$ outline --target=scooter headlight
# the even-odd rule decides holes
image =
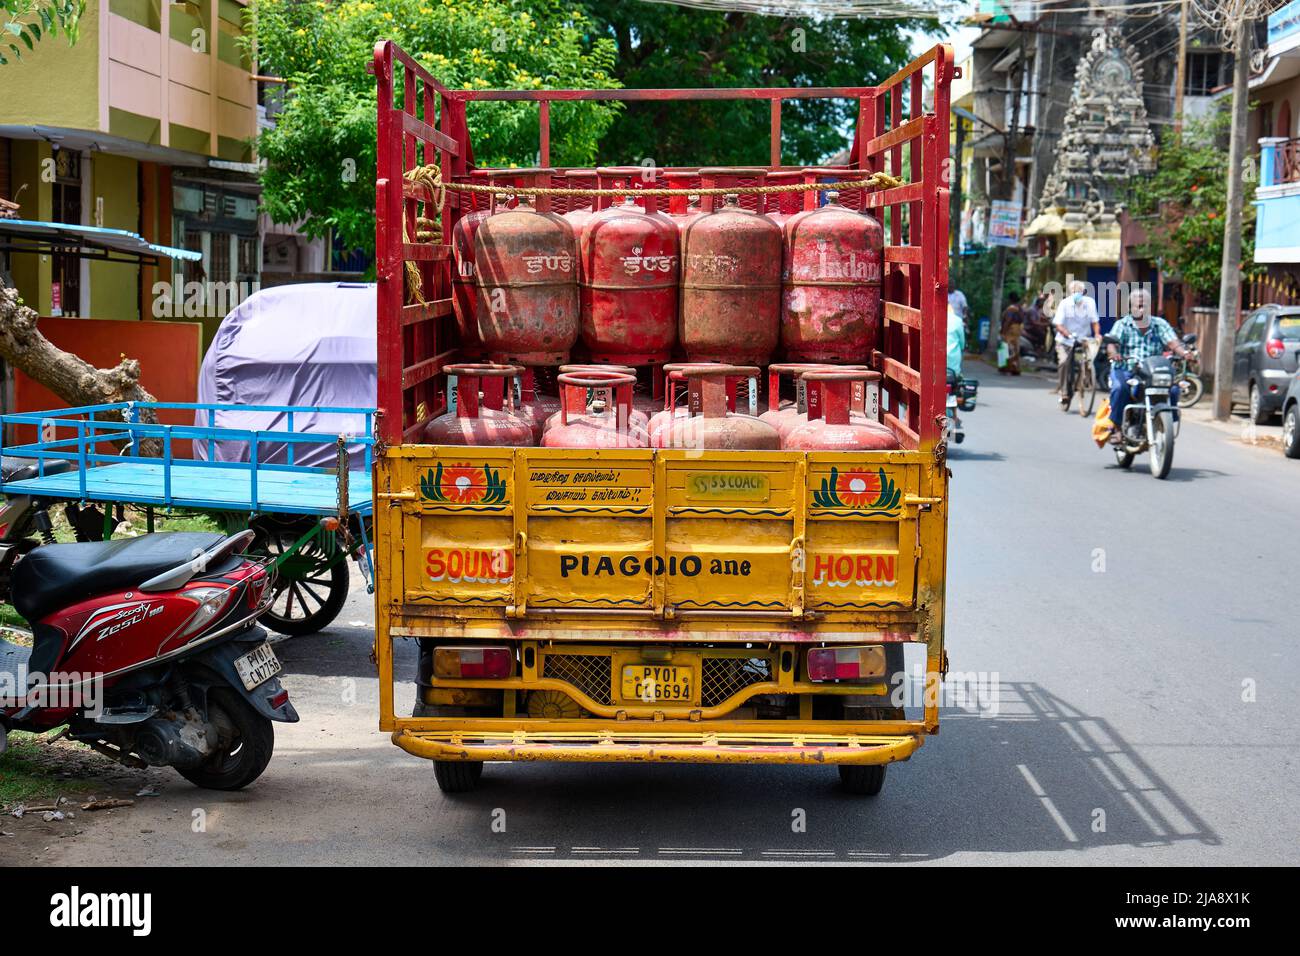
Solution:
[[[202,630],[221,615],[225,610],[230,601],[235,589],[218,587],[200,587],[184,591],[184,597],[198,602],[198,607],[181,632],[181,636],[189,636]]]

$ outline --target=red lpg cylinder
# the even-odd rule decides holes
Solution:
[[[579,236],[584,225],[602,206],[598,201],[600,197],[567,197],[563,207],[568,210],[561,215],[573,228],[575,236]],[[569,169],[564,172],[563,187],[568,188],[597,188],[597,172],[593,169]]]
[[[804,197],[808,193],[796,192],[762,194],[764,212],[767,217],[780,226],[793,215],[803,210]],[[803,183],[804,175],[802,170],[777,170],[768,172],[764,181],[765,186],[789,185]]]
[[[589,395],[570,389],[561,391],[561,399],[555,410],[545,419],[544,430],[555,426],[561,419],[561,410],[567,410],[570,417],[598,413],[591,410],[588,406]],[[624,375],[631,375],[635,381],[635,369],[629,366],[601,364],[570,364],[559,367],[559,372],[582,375],[593,372],[598,376],[608,373],[618,373]],[[647,425],[649,416],[642,410],[635,408],[635,397],[632,398],[633,406],[630,412],[629,421],[633,426],[644,429]]]
[[[460,364],[447,366],[444,370],[449,376],[455,376],[456,409],[430,421],[424,429],[425,441],[432,444],[463,445],[528,446],[533,444],[533,432],[529,422],[504,408],[504,385],[520,371],[517,367],[485,364]],[[480,388],[484,394],[480,401]]]
[[[667,196],[667,214],[677,227],[679,232],[679,238],[683,235],[687,226],[704,213],[698,202],[692,203],[689,194]],[[699,186],[698,172],[693,170],[673,170],[662,173],[662,178],[666,187],[673,189],[693,189]]]
[[[802,373],[829,367],[820,364],[804,363],[774,363],[768,366],[767,410],[760,415],[760,419],[773,426],[783,438],[791,429],[807,421],[806,387],[801,377]],[[795,399],[791,402],[781,400],[781,379],[784,375],[793,377],[795,384]]]
[[[765,167],[701,167],[698,172],[701,189],[721,189],[734,187],[765,186],[769,172]],[[738,194],[738,205],[745,209],[759,213],[765,208],[766,198],[764,194],[758,193]],[[724,197],[717,195],[701,195],[701,208],[705,213],[721,208],[724,203]]]
[[[679,449],[760,450],[774,450],[781,448],[781,439],[775,428],[756,417],[728,411],[728,395],[738,381],[757,376],[760,370],[756,367],[720,365],[705,366],[693,365],[678,372],[687,380],[689,417],[670,419],[655,435],[652,443],[655,447]]]
[[[883,232],[879,222],[871,216],[846,209],[836,201],[838,194],[831,192],[826,206],[794,215],[785,223],[781,340],[790,359],[823,362],[843,362],[861,358],[876,348],[880,317]]]
[[[658,212],[656,196],[643,197],[644,209],[629,195],[623,202],[592,215],[583,228],[579,241],[581,336],[593,359],[637,365],[659,363],[669,358],[677,339],[679,244],[678,230],[672,220]],[[640,173],[640,168],[600,169],[603,188],[617,171],[621,185]]]
[[[577,337],[579,323],[576,244],[571,226],[562,217],[543,211],[522,198],[516,208],[492,214],[480,224],[474,237],[476,282],[478,286],[477,321],[480,340],[495,360],[528,365],[548,365],[564,363]],[[534,175],[543,186],[549,183],[549,170]]]
[[[879,372],[856,369],[829,369],[805,372],[802,377],[808,387],[810,410],[809,421],[796,427],[787,433],[782,444],[787,450],[812,450],[843,451],[896,449],[900,447],[897,438],[887,426],[853,415],[851,410],[854,384],[880,380]],[[812,409],[814,405],[820,406],[821,418],[813,418]]]
[[[690,413],[686,400],[686,378],[682,373],[685,369],[695,367],[707,368],[711,363],[671,363],[663,366],[664,376],[664,401],[663,408],[651,415],[646,426],[653,446],[655,434],[669,422],[676,419],[689,417]],[[731,378],[727,382],[728,411],[735,411],[737,387],[737,379]]]
[[[523,367],[519,377],[520,386],[518,403],[512,410],[514,414],[528,422],[532,428],[534,444],[539,442],[543,433],[545,424],[548,418],[559,410],[559,400],[553,397],[538,394],[536,390],[536,378],[535,369],[531,367]]]
[[[562,372],[558,377],[562,397],[560,420],[546,430],[542,440],[543,447],[558,448],[643,448],[647,446],[647,437],[644,430],[630,422],[633,386],[636,380],[635,375],[618,372],[587,371],[583,372]],[[606,411],[573,414],[568,410],[576,403],[585,407],[589,390],[608,393]]]
[[[763,215],[739,208],[736,196],[730,194],[722,207],[689,223],[685,231],[682,246],[681,311],[678,336],[688,359],[694,362],[732,362],[763,365],[774,351],[779,338],[780,315],[781,229]]]

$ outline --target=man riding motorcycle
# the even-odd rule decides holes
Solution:
[[[1112,328],[1108,335],[1118,340],[1118,344],[1107,342],[1108,355],[1111,361],[1110,382],[1110,420],[1112,425],[1111,444],[1120,444],[1120,431],[1125,409],[1130,402],[1131,394],[1127,382],[1138,362],[1153,355],[1161,355],[1167,349],[1184,358],[1190,356],[1171,325],[1161,317],[1150,315],[1150,296],[1146,290],[1138,289],[1129,294],[1129,311]],[[1178,390],[1176,385],[1171,389],[1170,403],[1177,406]]]

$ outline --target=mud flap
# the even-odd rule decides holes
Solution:
[[[223,679],[225,685],[241,695],[252,705],[257,712],[274,721],[283,722],[298,722],[299,717],[277,677],[272,677],[251,691],[246,690],[235,665],[235,660],[269,640],[265,629],[257,624],[249,629],[194,657],[192,661],[203,665],[215,675]],[[283,703],[278,706],[271,704],[279,696],[283,696]]]

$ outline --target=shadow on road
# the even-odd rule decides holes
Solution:
[[[840,792],[834,768],[608,764],[491,764],[477,792],[454,798],[437,797],[431,819],[457,823],[457,828],[428,830],[436,851],[519,859],[631,859],[906,862],[939,859],[957,852],[1009,853],[1074,851],[1119,845],[1141,848],[1187,843],[1218,845],[1219,837],[1102,718],[1085,713],[1035,683],[1003,683],[996,718],[954,709],[944,712],[941,731],[910,762],[892,767],[883,794],[877,798],[855,798]],[[506,822],[506,833],[490,832],[494,813]],[[805,818],[805,833],[793,828]]]

